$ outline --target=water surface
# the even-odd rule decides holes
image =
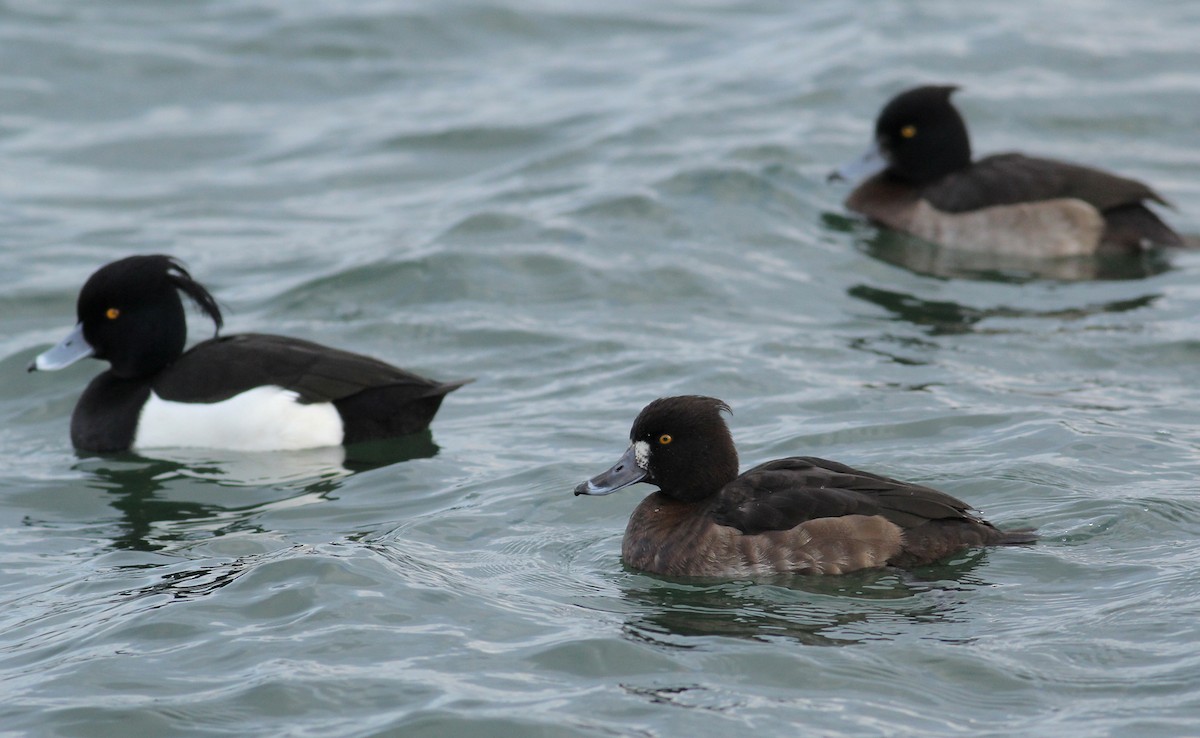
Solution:
[[[1200,11],[1194,3],[711,2],[697,3],[448,2],[339,4],[259,0],[78,3],[18,0],[0,5],[0,335],[0,582],[0,730],[35,735],[727,735],[735,731],[812,735],[1180,736],[1200,731],[1200,581],[1198,577],[1200,254],[1047,265],[975,263],[849,218],[823,174],[865,146],[876,110],[894,92],[920,82],[956,82],[978,153],[1018,148],[1107,167],[1149,181],[1179,208],[1163,215],[1183,233],[1199,233]],[[281,332],[371,354],[439,378],[477,377],[447,400],[430,434],[365,450],[246,455],[203,451],[96,457],[75,455],[66,437],[70,410],[97,363],[27,376],[24,365],[72,326],[76,290],[97,266],[130,253],[178,255],[226,307],[228,330]],[[728,400],[744,466],[781,455],[812,454],[946,489],[1003,526],[1036,526],[1045,538],[1037,547],[973,552],[918,571],[747,582],[668,581],[622,569],[618,553],[625,520],[646,487],[599,499],[573,499],[570,488],[617,458],[635,413],[651,398],[674,393],[706,393]]]

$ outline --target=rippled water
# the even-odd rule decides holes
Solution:
[[[1182,233],[1200,233],[1200,11],[1194,2],[702,2],[190,2],[14,0],[0,4],[0,336],[0,524],[0,729],[9,735],[725,735],[729,734],[1175,736],[1200,732],[1200,504],[1199,253],[1052,265],[974,263],[848,218],[824,172],[865,146],[874,113],[891,94],[914,83],[956,81],[979,153],[1015,148],[1098,164],[1150,181],[1179,208],[1165,215]],[[229,330],[289,333],[378,356],[439,378],[478,378],[447,400],[429,435],[363,449],[241,456],[225,452],[79,458],[67,444],[69,410],[97,364],[26,376],[24,365],[71,326],[76,289],[98,265],[137,251],[181,256],[227,307]],[[623,524],[645,487],[601,499],[572,499],[570,487],[616,460],[636,411],[651,398],[685,391],[726,398],[745,465],[792,453],[820,455],[949,490],[1004,526],[1035,525],[1045,537],[1037,547],[983,551],[916,572],[754,582],[675,582],[624,571],[618,559]]]

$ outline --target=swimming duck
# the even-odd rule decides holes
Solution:
[[[910,567],[928,564],[970,547],[1031,543],[1037,538],[1028,530],[1002,531],[970,512],[968,504],[940,491],[860,471],[836,462],[812,457],[793,457],[766,462],[738,476],[738,455],[721,412],[730,410],[723,401],[698,395],[656,399],[643,409],[632,426],[630,447],[612,468],[574,488],[574,495],[605,495],[641,481],[660,488],[642,501],[631,516],[624,535],[621,555],[627,567],[669,576],[737,577],[786,573],[837,574],[887,566]]]
[[[922,86],[900,93],[884,106],[876,121],[875,140],[861,158],[832,172],[829,178],[863,181],[844,202],[848,208],[884,225],[948,247],[1013,256],[1062,257],[1107,252],[1134,252],[1152,246],[1183,246],[1183,239],[1146,206],[1147,202],[1170,204],[1144,183],[1085,166],[1013,153],[996,154],[973,162],[966,124],[950,100],[956,86]]]
[[[180,292],[196,303],[220,331],[224,320],[215,298],[175,259],[164,254],[127,257],[102,267],[87,280],[77,299],[78,326],[59,344],[36,357],[28,371],[61,369],[87,356],[107,361],[111,367],[93,379],[79,399],[71,419],[71,440],[79,450],[114,453],[132,448],[201,447],[255,451],[312,448],[400,436],[426,429],[446,394],[463,385],[465,381],[443,383],[413,374],[375,359],[293,338],[255,333],[215,337],[184,351],[187,327]]]

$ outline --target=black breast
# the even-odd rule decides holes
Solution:
[[[108,370],[93,379],[83,393],[76,405],[71,419],[71,437],[73,445],[80,450],[96,452],[115,452],[128,450],[132,444],[141,410],[150,394],[150,382],[143,379],[119,379]]]

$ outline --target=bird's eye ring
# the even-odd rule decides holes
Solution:
[[[667,434],[662,434],[658,440],[661,445],[666,445],[671,443],[673,439],[671,435]]]

